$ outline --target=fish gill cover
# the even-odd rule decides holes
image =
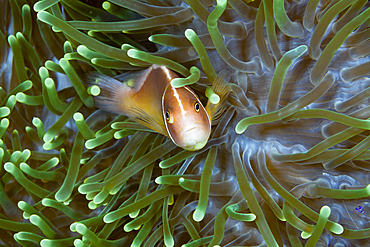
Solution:
[[[262,0],[141,0],[78,1],[72,0],[0,0],[0,14],[0,83],[0,246],[149,246],[337,246],[368,246],[370,235],[370,162],[370,108],[369,104],[370,90],[370,3],[365,0]],[[99,86],[88,87],[84,82],[85,74],[92,72],[113,76],[146,68],[152,64],[164,65],[182,76],[177,85],[190,84],[204,102],[209,99],[217,105],[218,94],[209,87],[217,80],[228,80],[229,86],[228,104],[213,127],[210,140],[204,148],[194,153],[177,147],[167,138],[146,128],[124,116],[110,114],[94,107],[94,96],[99,94]]]

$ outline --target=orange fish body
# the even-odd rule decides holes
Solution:
[[[99,96],[95,97],[95,102],[97,107],[110,112],[127,116],[131,119],[138,122],[155,131],[171,138],[175,144],[187,150],[193,151],[201,149],[207,142],[209,138],[211,130],[211,121],[206,110],[203,106],[195,93],[188,86],[177,88],[171,87],[171,81],[175,78],[179,78],[176,74],[164,66],[154,65],[143,71],[128,73],[120,76],[116,79],[99,74],[92,74],[88,75],[88,83],[98,85],[102,91]]]
[[[133,119],[137,116],[138,109],[155,120],[155,121],[164,125],[163,121],[162,106],[162,96],[172,79],[178,77],[175,73],[167,69],[168,70],[168,74],[163,73],[159,66],[155,65],[143,71],[135,72],[126,74],[118,78],[124,83],[117,81],[116,93],[114,94],[110,92],[111,96],[119,100],[119,108],[115,109],[114,113],[118,113],[119,110],[121,115],[125,115]],[[97,97],[96,100],[98,108],[101,103],[101,97]],[[113,100],[111,97],[110,101]]]

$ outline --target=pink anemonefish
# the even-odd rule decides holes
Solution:
[[[199,150],[205,146],[210,136],[211,130],[211,123],[216,124],[226,106],[226,97],[229,91],[227,83],[220,77],[214,82],[212,88],[221,98],[220,103],[215,105],[208,102],[206,107],[204,107],[197,96],[190,87],[186,86],[177,88],[172,87],[170,82],[175,78],[179,78],[176,74],[165,66],[153,65],[144,70],[126,73],[114,78],[100,74],[94,73],[87,75],[87,84],[99,85],[101,91],[99,95],[95,97],[95,105],[99,108],[117,114],[126,115],[131,119],[157,132],[169,137],[178,146],[190,151]]]

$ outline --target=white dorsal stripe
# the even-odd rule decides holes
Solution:
[[[170,71],[167,67],[163,66],[161,66],[161,67],[166,74],[167,78],[171,81],[174,79],[171,75]]]

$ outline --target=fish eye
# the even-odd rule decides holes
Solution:
[[[174,123],[174,119],[171,113],[170,114],[170,110],[167,110],[165,114],[166,120],[168,123],[173,124]]]
[[[200,110],[200,106],[198,102],[197,101],[194,105],[196,113],[197,112],[201,111]]]
[[[169,123],[170,119],[170,114],[168,110],[166,112],[166,119]]]

